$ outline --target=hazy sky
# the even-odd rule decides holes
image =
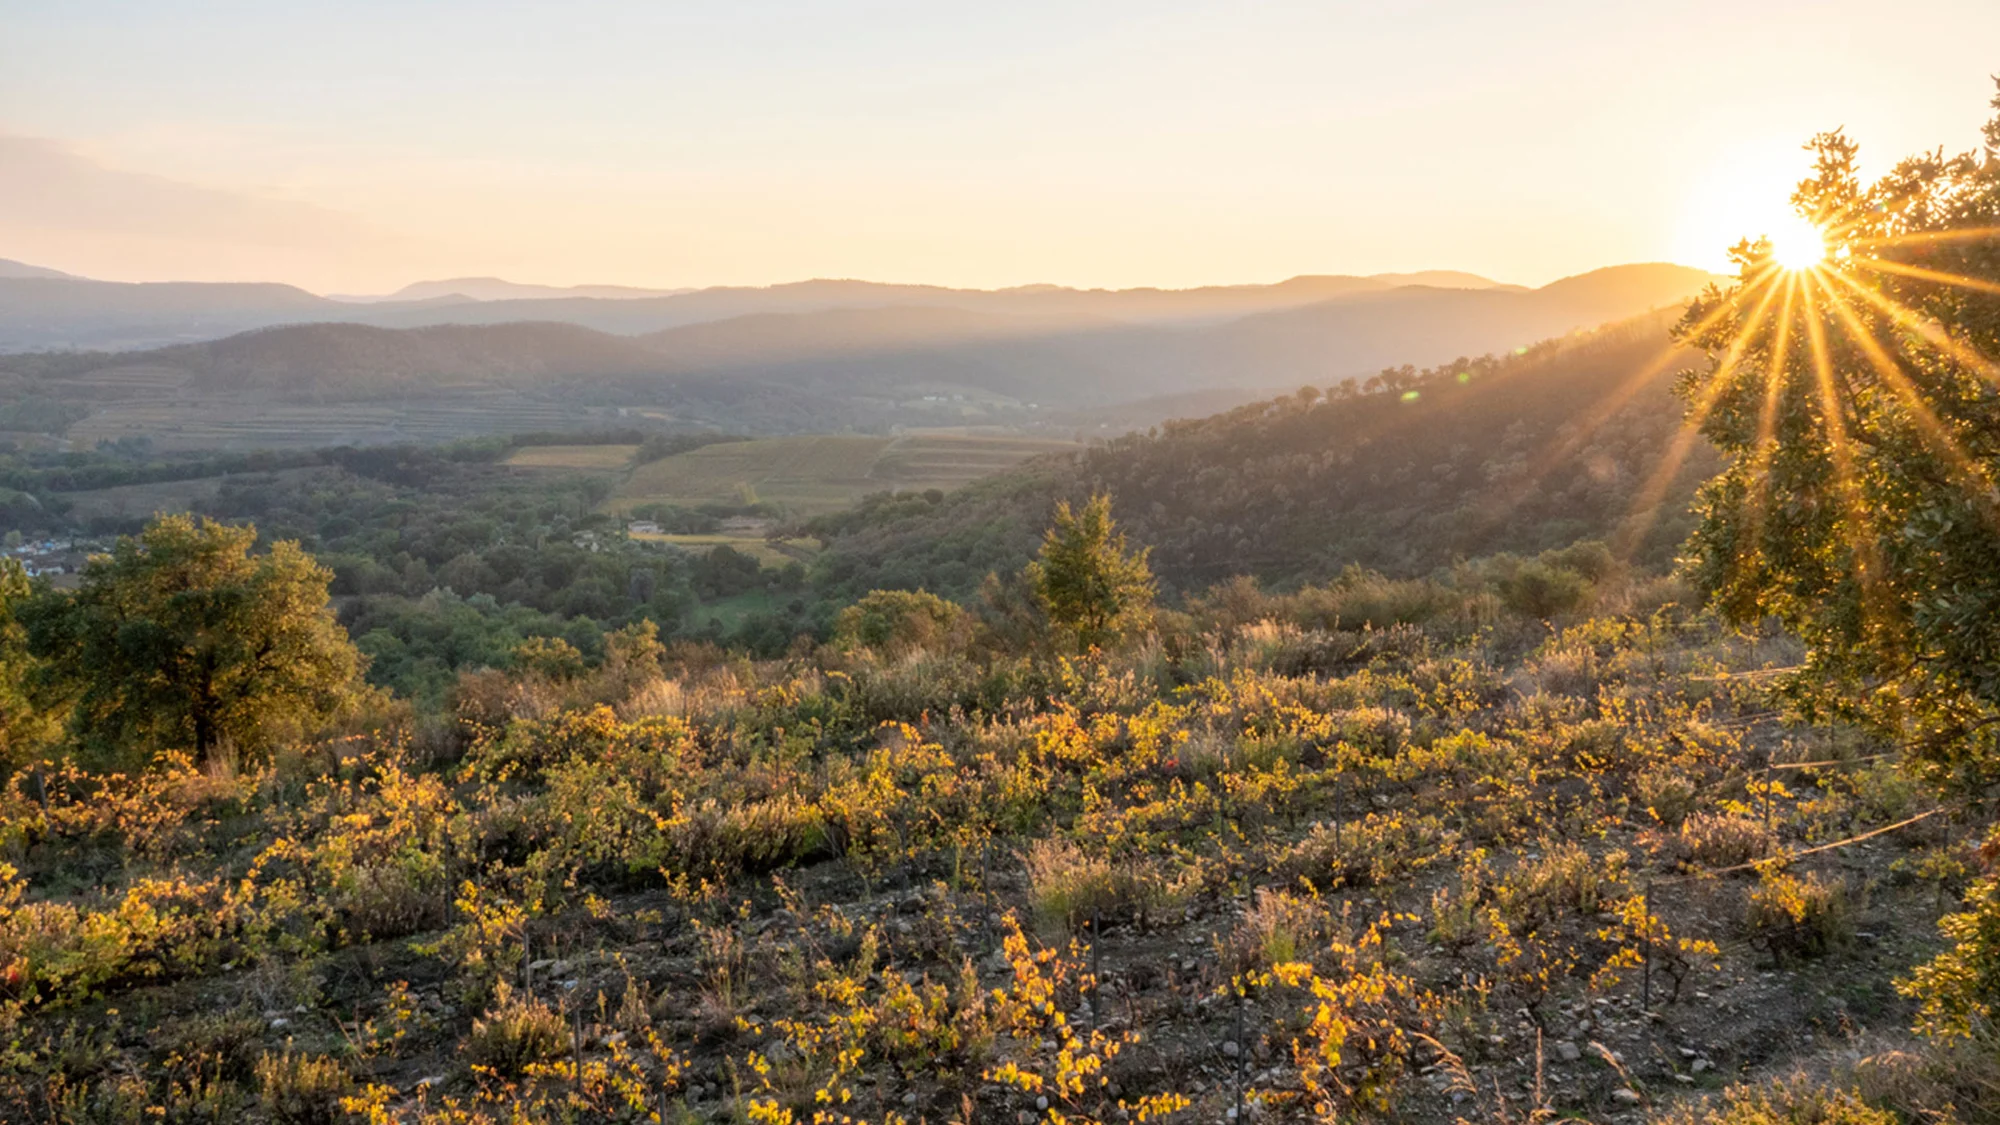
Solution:
[[[836,276],[956,284],[1180,285],[1451,267],[1532,284],[1613,262],[1663,259],[1718,266],[1723,246],[1780,201],[1810,133],[1844,125],[1878,167],[1918,149],[1973,147],[2000,62],[2000,0],[1689,0],[1661,3],[1459,0],[1284,3],[740,0],[396,1],[0,0],[0,256],[114,279],[281,279],[326,292],[380,292],[420,278],[494,273],[521,281],[679,286]]]

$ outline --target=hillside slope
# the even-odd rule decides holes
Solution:
[[[1619,545],[1647,562],[1664,562],[1685,529],[1685,505],[1695,482],[1714,465],[1701,446],[1653,501],[1646,488],[1679,430],[1680,410],[1670,393],[1673,376],[1697,358],[1669,345],[1670,313],[1662,312],[1528,349],[1524,354],[1384,373],[1358,393],[1285,397],[1110,442],[1079,455],[1041,459],[930,504],[912,499],[884,500],[813,526],[828,541],[819,579],[837,591],[924,585],[963,596],[990,570],[1010,571],[1028,561],[1055,502],[1107,489],[1133,542],[1152,547],[1155,571],[1172,588],[1195,589],[1239,572],[1277,581],[1324,580],[1353,563],[1398,574],[1426,573],[1456,556],[1538,551],[1591,537],[1636,537]]]

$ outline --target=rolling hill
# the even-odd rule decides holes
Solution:
[[[1353,563],[1400,575],[1429,572],[1443,559],[1551,549],[1590,537],[1611,538],[1624,553],[1656,564],[1666,561],[1686,530],[1686,502],[1696,482],[1713,469],[1713,454],[1698,444],[1676,472],[1664,472],[1682,414],[1670,391],[1675,373],[1699,361],[1667,340],[1674,314],[1662,312],[1528,348],[1524,353],[1394,372],[1342,393],[1286,396],[1108,442],[1079,454],[1044,458],[972,485],[936,503],[882,499],[811,525],[826,542],[818,578],[839,595],[926,584],[936,592],[965,596],[988,571],[1011,572],[1032,556],[1054,503],[1108,490],[1133,543],[1152,547],[1154,567],[1168,587],[1192,591],[1239,572],[1274,581],[1328,580]]]
[[[0,259],[0,279],[72,279],[73,275],[59,271],[8,259]]]
[[[1321,298],[1294,307],[1234,317],[1149,323],[1079,313],[1079,308],[1182,301],[1182,309],[1213,309],[1244,296],[1236,291],[985,292],[981,309],[919,303],[757,313],[626,337],[563,322],[434,325],[401,329],[350,323],[294,324],[139,352],[0,356],[16,394],[93,403],[92,433],[125,435],[176,424],[176,410],[199,429],[223,395],[232,410],[248,399],[316,405],[446,401],[494,391],[544,400],[560,411],[626,410],[691,425],[767,434],[912,426],[1012,425],[1072,436],[1085,418],[1149,425],[1170,416],[1175,396],[1223,390],[1243,395],[1342,382],[1392,363],[1426,364],[1517,347],[1681,301],[1709,280],[1709,275],[1675,265],[1612,267],[1536,289],[1391,287],[1364,279],[1298,279],[1251,295],[1268,306],[1275,290]],[[277,288],[259,298],[313,309],[313,295]],[[709,291],[684,297],[604,302],[622,307],[722,297]],[[165,287],[148,300],[194,300],[206,290]],[[372,420],[365,427],[336,426],[340,434],[394,433]],[[140,408],[133,387],[147,388],[143,419],[111,417]],[[1163,405],[1150,413],[1129,408],[1149,400]],[[831,297],[809,283],[794,292]],[[548,304],[501,301],[481,308]]]
[[[494,278],[460,278],[416,283],[386,297],[324,298],[289,286],[197,283],[129,284],[89,280],[24,266],[0,274],[0,351],[55,348],[140,349],[290,323],[345,322],[392,327],[544,321],[568,323],[631,336],[746,315],[810,313],[835,309],[913,306],[1087,322],[1104,319],[1150,322],[1211,320],[1303,305],[1349,293],[1417,284],[1457,288],[1503,288],[1491,280],[1453,271],[1369,277],[1299,277],[1286,282],[1187,289],[1080,290],[1047,285],[981,290],[840,280],[815,280],[764,287],[722,287],[685,291],[608,286],[556,287],[518,284]]]
[[[517,283],[494,277],[466,277],[415,282],[381,298],[345,298],[349,300],[385,301],[422,301],[453,297],[473,301],[561,298],[625,299],[670,296],[687,290],[605,285],[554,286]]]

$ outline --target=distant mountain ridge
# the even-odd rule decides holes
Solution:
[[[31,380],[42,394],[63,399],[76,387],[118,382],[105,374],[139,367],[169,373],[186,394],[263,397],[317,403],[461,396],[475,387],[541,395],[566,404],[664,411],[687,423],[758,432],[920,425],[1051,425],[1056,417],[1199,392],[1330,385],[1398,363],[1430,364],[1522,346],[1683,301],[1711,280],[1707,274],[1675,265],[1611,267],[1537,289],[1394,287],[1361,279],[1301,279],[1260,290],[1248,315],[1216,315],[1245,296],[1239,291],[980,291],[972,309],[931,300],[952,290],[811,281],[790,288],[784,309],[695,322],[641,335],[615,335],[564,321],[426,325],[407,329],[350,323],[293,324],[140,352],[0,357],[0,370]],[[1112,317],[1122,301],[1158,311],[1167,301],[1211,314],[1150,321]],[[260,298],[312,307],[313,295],[280,287]],[[702,300],[715,313],[735,295],[706,291],[666,301]],[[829,300],[886,299],[889,289],[903,302],[818,306]],[[652,304],[643,299],[598,303],[612,308]],[[535,308],[552,302],[498,302]]]
[[[74,279],[74,276],[60,271],[8,259],[0,259],[0,279]]]
[[[846,308],[919,306],[1077,322],[1197,323],[1294,308],[1362,291],[1391,291],[1400,286],[1507,291],[1519,289],[1455,270],[1375,276],[1305,275],[1276,283],[1169,289],[1083,289],[1038,285],[988,291],[823,278],[763,287],[717,287],[681,292],[592,285],[569,290],[479,277],[416,283],[387,298],[333,299],[290,286],[267,283],[121,283],[53,275],[22,266],[23,276],[0,275],[0,352],[53,348],[136,350],[285,324],[347,322],[391,328],[532,321],[563,322],[621,335],[639,335],[745,315],[810,313]]]
[[[462,278],[415,282],[383,297],[345,298],[349,300],[382,301],[419,301],[456,297],[477,301],[574,297],[612,300],[668,296],[691,291],[685,288],[653,288],[613,285],[556,286],[519,283],[493,277],[466,277]]]

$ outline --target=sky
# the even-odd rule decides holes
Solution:
[[[840,277],[984,287],[1037,283],[1126,287],[1273,281],[1300,274],[1462,269],[1529,285],[1619,262],[1668,260],[1720,269],[1728,243],[1773,221],[1813,133],[1843,127],[1862,144],[1866,171],[1922,150],[1974,148],[2000,66],[2000,4],[1990,0],[1688,0],[1675,4],[1445,0],[1195,3],[1178,0],[919,0],[220,1],[0,0],[0,256],[110,280],[281,280],[326,293],[382,293],[423,278],[496,275],[523,282],[674,287]]]

